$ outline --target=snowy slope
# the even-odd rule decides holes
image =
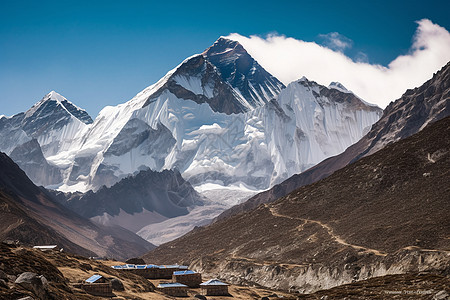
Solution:
[[[153,170],[178,169],[188,181],[197,186],[207,183],[214,183],[225,187],[242,183],[252,190],[263,190],[331,156],[341,152],[364,135],[373,123],[379,119],[381,109],[365,104],[350,92],[337,85],[327,88],[305,79],[292,83],[286,88],[252,59],[239,43],[221,38],[216,43],[201,54],[188,58],[159,81],[141,92],[128,102],[117,106],[104,108],[84,135],[79,145],[73,144],[72,153],[64,156],[73,158],[61,190],[81,190],[96,189],[103,185],[109,186],[137,170],[148,167]]]
[[[27,111],[8,118],[1,118],[0,121],[0,150],[8,154],[12,154],[18,164],[36,184],[51,185],[57,185],[62,183],[62,176],[58,173],[63,172],[64,166],[52,160],[52,156],[57,155],[62,155],[69,150],[80,141],[92,120],[85,110],[79,108],[62,96],[54,91],[52,91]],[[65,167],[69,166],[71,162],[66,159]]]

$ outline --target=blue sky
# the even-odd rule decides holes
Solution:
[[[410,52],[411,43],[417,28],[415,21],[426,18],[446,29],[450,30],[449,1],[372,1],[259,1],[73,1],[0,1],[0,114],[10,115],[26,110],[51,90],[55,90],[79,106],[86,109],[94,118],[105,105],[114,105],[127,101],[145,87],[155,82],[184,59],[207,48],[220,36],[235,33],[245,36],[275,34],[327,45],[327,34],[337,32],[343,41],[348,41],[352,46],[341,50],[347,56],[355,60],[362,59],[370,63],[386,66],[398,56]]]

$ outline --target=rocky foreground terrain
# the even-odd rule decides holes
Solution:
[[[114,281],[112,299],[153,299],[157,300],[174,299],[155,290],[155,286],[161,281],[147,280],[134,274],[121,272],[109,267],[122,262],[99,260],[92,260],[84,257],[62,252],[43,252],[39,250],[18,246],[11,246],[0,242],[0,254],[2,258],[0,265],[0,299],[8,300],[25,299],[59,300],[64,299],[70,300],[105,299],[101,297],[90,295],[76,287],[78,283],[94,274],[100,274],[106,278]],[[415,272],[401,275],[390,275],[357,282],[310,294],[293,294],[265,289],[257,285],[249,286],[230,285],[229,289],[230,297],[209,296],[206,298],[219,300],[234,299],[242,300],[251,299],[329,299],[447,299],[450,286],[450,278],[442,275]],[[188,299],[200,299],[194,297],[199,293],[199,289],[190,289]]]
[[[75,286],[79,283],[95,274],[99,274],[115,282],[113,286],[113,299],[131,299],[135,300],[146,299],[162,300],[167,299],[174,299],[155,290],[155,286],[161,281],[157,280],[148,280],[131,273],[113,269],[110,265],[125,264],[117,261],[93,260],[84,257],[63,252],[43,252],[39,250],[18,246],[9,246],[0,242],[0,254],[1,258],[0,267],[0,299],[5,300],[27,299],[52,300],[104,299],[103,297],[93,296]],[[230,297],[208,297],[208,299],[259,299],[269,295],[272,300],[281,297],[285,299],[296,299],[287,293],[273,291],[258,287],[229,286]],[[200,289],[190,289],[188,293],[190,300],[199,293]]]

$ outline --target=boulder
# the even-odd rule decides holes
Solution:
[[[9,287],[7,283],[4,279],[0,279],[0,287],[3,288],[9,289]]]
[[[48,283],[47,279],[43,276],[39,276],[35,273],[29,272],[21,273],[15,281],[15,284],[27,290],[32,292],[40,299],[49,299],[48,291]]]
[[[141,258],[131,258],[126,261],[127,264],[144,265],[145,263],[145,261]]]
[[[198,294],[197,293],[194,297],[194,298],[202,300],[207,300],[206,296]]]
[[[118,279],[116,278],[112,278],[110,282],[111,282],[111,286],[113,291],[124,291],[124,287],[122,282]]]
[[[4,279],[2,280],[8,281],[8,277],[6,273],[4,271],[0,270],[0,279]]]

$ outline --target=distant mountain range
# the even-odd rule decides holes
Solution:
[[[143,170],[135,175],[123,179],[109,188],[103,187],[96,192],[79,193],[66,193],[55,191],[49,191],[57,201],[77,213],[98,223],[105,225],[117,225],[135,232],[147,225],[171,218],[188,214],[191,207],[203,205],[206,199],[197,193],[188,182],[183,179],[178,171],[166,170],[159,172],[148,170]]]
[[[327,157],[338,154],[360,139],[380,117],[382,109],[365,103],[338,83],[334,83],[328,88],[304,78],[285,86],[256,62],[238,42],[221,38],[201,54],[190,57],[152,86],[148,87],[124,104],[103,109],[94,121],[85,112],[55,92],[51,92],[26,112],[7,118],[0,118],[0,149],[13,157],[35,183],[67,191],[97,190],[104,185],[108,187],[139,170],[149,168],[155,171],[178,169],[184,178],[196,186],[210,182],[225,187],[244,185],[253,190],[266,189],[314,165]]]
[[[338,154],[360,139],[381,116],[382,111],[379,107],[367,104],[337,81],[326,87],[302,78],[285,86],[254,60],[240,43],[221,37],[213,45],[200,54],[191,56],[157,82],[145,89],[127,102],[114,107],[105,107],[94,120],[84,111],[53,90],[27,111],[14,116],[0,118],[0,148],[22,168],[35,184],[66,193],[57,195],[62,204],[100,224],[119,224],[148,238],[153,235],[152,230],[163,230],[149,225],[176,217],[171,224],[170,234],[161,233],[164,238],[158,242],[179,236],[194,226],[206,224],[199,216],[209,221],[231,205],[300,173],[329,157]],[[174,171],[169,177],[175,178],[179,188],[172,185],[166,189],[151,185],[143,189],[135,189],[143,176],[130,178],[147,169],[157,172]],[[190,190],[188,198],[175,201],[190,204],[181,207],[171,206],[173,195],[180,192],[184,184],[181,179],[188,181],[198,192],[210,199],[204,202]],[[118,182],[124,196],[115,197]],[[190,211],[206,202],[203,212],[199,207],[190,217]],[[82,196],[68,193],[96,191]]]
[[[154,246],[133,233],[118,226],[111,226],[107,227],[95,224],[61,205],[46,191],[35,186],[22,170],[4,153],[0,153],[0,240],[16,240],[28,246],[55,244],[70,252],[87,256],[99,256],[114,257],[118,259],[124,259],[142,254],[155,247]]]

